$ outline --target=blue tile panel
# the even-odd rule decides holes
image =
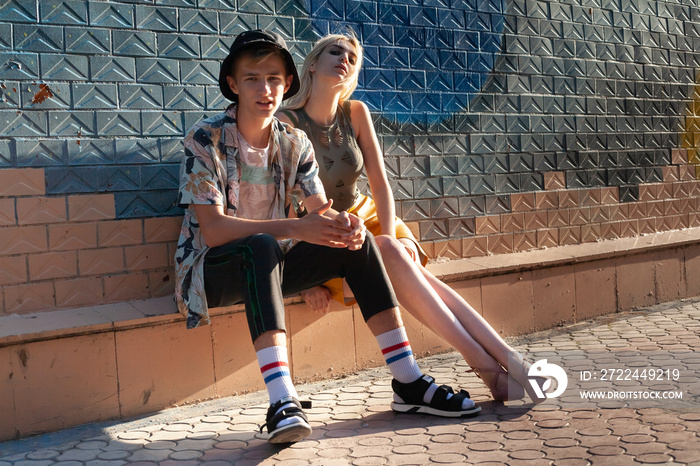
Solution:
[[[356,95],[372,110],[399,212],[410,221],[420,221],[422,240],[473,236],[474,217],[510,211],[509,194],[544,190],[544,173],[563,170],[568,188],[619,186],[621,201],[637,200],[639,183],[661,181],[664,167],[671,163],[670,150],[682,144],[687,110],[698,96],[694,72],[700,65],[700,10],[692,2],[628,0],[622,2],[503,0],[309,0],[161,0],[157,1],[9,0],[0,5],[0,168],[44,167],[48,194],[114,192],[118,218],[176,215],[175,198],[183,135],[193,123],[226,107],[217,85],[219,65],[236,33],[261,26],[282,33],[299,65],[316,37],[350,27],[365,45],[365,63]]]

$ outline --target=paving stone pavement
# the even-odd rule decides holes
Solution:
[[[605,317],[528,336],[511,342],[532,361],[546,360],[564,369],[568,385],[562,394],[536,405],[523,402],[498,403],[491,400],[485,387],[456,353],[427,357],[418,363],[441,383],[467,389],[483,410],[477,417],[455,420],[420,415],[394,414],[389,407],[392,396],[387,369],[370,370],[339,380],[298,386],[301,397],[313,401],[313,408],[307,411],[314,431],[308,439],[286,447],[272,446],[258,430],[268,408],[264,392],[169,410],[154,416],[118,423],[90,425],[27,439],[0,443],[0,466],[167,465],[354,465],[461,464],[555,465],[700,464],[700,297]],[[650,393],[682,394],[682,400],[648,398]],[[604,393],[613,398],[585,400],[581,391]],[[560,385],[548,389],[552,394]]]

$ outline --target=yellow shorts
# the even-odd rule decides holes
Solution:
[[[360,195],[360,199],[348,212],[353,214],[362,219],[368,231],[377,236],[382,234],[380,225],[376,210],[376,206],[372,198],[364,195]],[[420,261],[423,266],[429,261],[427,255],[404,222],[397,217],[395,221],[396,236],[398,239],[405,238],[411,240],[415,245],[418,251]],[[346,297],[343,288],[343,279],[336,278],[322,284],[329,289],[333,298],[337,301],[348,306],[355,304],[357,302],[351,297]]]

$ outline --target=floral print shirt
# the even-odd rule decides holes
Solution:
[[[224,206],[226,215],[236,216],[240,190],[242,168],[239,153],[239,141],[236,121],[237,109],[236,104],[232,104],[222,113],[204,120],[195,125],[184,138],[185,156],[181,164],[178,203],[186,208],[175,256],[176,279],[175,294],[178,310],[187,318],[187,327],[191,328],[210,323],[204,284],[204,257],[209,249],[205,243],[193,205],[199,204]],[[271,180],[276,186],[276,200],[272,207],[272,219],[286,218],[292,205],[299,205],[305,197],[325,192],[318,176],[318,167],[312,147],[304,132],[281,122],[274,118],[270,139],[270,159],[269,168],[273,173]],[[290,240],[284,240],[279,243],[287,251],[293,244]]]

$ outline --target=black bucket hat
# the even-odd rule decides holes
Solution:
[[[300,85],[299,77],[292,57],[282,36],[277,33],[266,30],[254,30],[252,31],[246,31],[238,35],[231,46],[229,54],[222,63],[219,76],[219,87],[224,97],[234,102],[238,102],[238,96],[230,89],[227,80],[233,62],[244,48],[259,46],[265,44],[269,44],[275,46],[280,49],[284,58],[286,64],[287,72],[293,76],[293,81],[288,91],[284,94],[283,99],[291,97],[298,92]]]

